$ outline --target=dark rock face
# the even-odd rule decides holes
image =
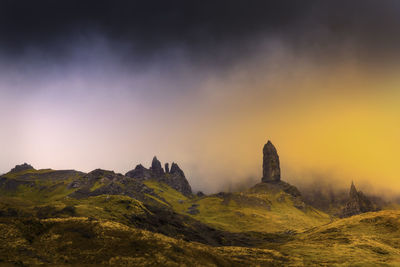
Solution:
[[[14,166],[16,167],[10,170],[12,171],[9,172],[18,172],[26,170],[31,170],[29,169],[35,170],[32,166],[26,163],[23,164]]]
[[[273,182],[280,181],[280,166],[279,157],[276,149],[273,144],[269,141],[265,145],[263,149],[263,173],[262,182]]]
[[[376,209],[368,197],[365,196],[361,191],[357,191],[357,190],[353,182],[352,182],[349,194],[349,199],[347,202],[340,215],[340,217],[348,217],[359,214],[371,211],[376,211]]]
[[[174,173],[181,175],[179,176],[185,176],[183,172],[178,165],[179,164],[177,164],[173,162],[171,166],[171,174],[175,174]]]
[[[152,173],[151,171],[140,164],[136,166],[135,169],[130,171],[125,174],[125,176],[132,178],[136,178],[143,181],[144,180],[146,180],[152,178]]]
[[[152,172],[156,177],[161,176],[164,174],[164,171],[161,165],[161,162],[156,158],[158,157],[154,157],[152,161],[152,164],[150,169]]]
[[[176,163],[172,163],[170,173],[161,179],[161,181],[162,181],[169,185],[176,190],[187,196],[193,195],[192,194],[192,190],[186,178],[184,173]]]
[[[169,167],[169,163],[165,163],[165,172],[168,173],[170,172]]]

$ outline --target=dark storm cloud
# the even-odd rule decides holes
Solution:
[[[12,0],[1,0],[0,5],[0,46],[10,54],[17,54],[29,47],[59,54],[70,45],[73,38],[90,38],[91,34],[100,34],[108,40],[122,43],[131,53],[144,55],[153,54],[166,48],[178,46],[197,55],[213,57],[233,57],[246,56],[253,48],[248,44],[263,38],[278,38],[286,42],[289,47],[301,53],[310,51],[318,56],[323,55],[331,55],[343,48],[354,47],[352,53],[357,56],[378,56],[382,54],[396,52],[399,44],[400,29],[399,2],[394,0],[378,1],[317,1],[313,0],[295,1],[263,1],[259,0],[247,1],[116,1],[39,0],[35,1]]]
[[[251,35],[259,31],[268,29],[279,28],[294,21],[306,11],[310,5],[311,1],[292,3],[285,1],[274,2],[266,1],[253,1],[249,3],[245,1],[42,1],[3,1],[1,8],[1,30],[7,41],[13,41],[15,45],[20,45],[24,42],[46,42],[63,36],[72,32],[84,33],[89,30],[99,30],[113,38],[138,42],[152,46],[159,46],[171,42],[185,42],[194,43],[206,39],[218,41],[239,39],[247,35]]]

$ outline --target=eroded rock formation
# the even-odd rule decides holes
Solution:
[[[171,166],[171,169],[169,174],[165,176],[164,182],[171,186],[173,188],[185,195],[188,196],[192,194],[192,190],[186,178],[184,173],[177,164],[173,162]]]
[[[150,169],[154,175],[158,177],[158,176],[162,176],[164,173],[164,171],[162,167],[161,162],[156,158],[158,157],[154,156],[152,162],[151,168]]]
[[[127,177],[134,178],[138,179],[142,181],[144,180],[153,179],[166,184],[170,186],[176,190],[187,196],[192,196],[192,190],[186,178],[184,173],[176,163],[172,163],[170,170],[168,162],[165,165],[165,173],[160,161],[154,156],[150,169],[148,169],[139,164],[135,169],[130,171],[125,174]]]
[[[364,195],[361,191],[357,191],[357,190],[353,182],[352,183],[350,189],[349,195],[349,199],[347,202],[340,215],[340,217],[348,217],[362,213],[368,212],[371,211],[375,211],[376,209],[368,197]]]
[[[280,181],[281,177],[280,172],[280,166],[279,157],[276,149],[273,144],[269,140],[265,145],[263,149],[263,173],[262,182],[273,182]]]
[[[169,167],[169,163],[165,163],[165,172],[168,173],[170,172]]]

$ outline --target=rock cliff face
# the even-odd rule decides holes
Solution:
[[[175,189],[185,195],[188,196],[192,195],[192,190],[186,178],[184,173],[176,163],[172,163],[170,173],[164,177],[163,181],[168,184]]]
[[[172,163],[170,170],[168,162],[165,165],[166,171],[162,168],[161,162],[154,156],[150,169],[148,169],[139,164],[135,169],[130,171],[125,174],[127,177],[134,178],[138,179],[142,181],[152,179],[162,182],[170,186],[176,190],[187,196],[192,196],[192,190],[186,178],[184,173],[176,163]]]
[[[362,213],[368,212],[371,211],[376,211],[376,209],[368,197],[365,196],[361,191],[357,191],[357,190],[353,182],[352,183],[350,189],[349,195],[349,199],[347,202],[340,215],[340,217],[348,217]]]
[[[262,182],[275,182],[280,181],[281,177],[280,172],[280,166],[279,157],[276,149],[273,144],[269,140],[265,145],[263,149],[263,173]]]

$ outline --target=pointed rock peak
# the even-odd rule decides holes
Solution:
[[[155,155],[152,160],[152,164],[160,163],[160,162]]]
[[[169,163],[165,163],[165,172],[167,173],[171,172],[169,170]]]
[[[264,145],[263,152],[263,173],[262,182],[269,182],[280,181],[280,166],[279,157],[277,151],[275,147],[269,139],[268,142]]]
[[[178,163],[177,165],[174,161],[171,166],[171,168],[170,172],[173,173],[178,173],[182,175],[183,177],[184,175],[184,173],[183,172],[178,165]]]
[[[154,156],[150,170],[154,173],[154,175],[158,177],[159,176],[163,175],[164,173],[164,171],[161,165],[161,162],[156,158],[158,157]]]
[[[352,183],[350,188],[349,197],[349,198],[346,204],[339,215],[341,217],[349,217],[358,214],[371,211],[377,210],[377,208],[371,201],[368,197],[364,195],[361,191],[357,191],[357,190],[353,182]]]
[[[32,166],[26,163],[24,163],[20,165],[16,165],[13,169],[12,168],[10,172],[18,172],[28,170],[35,170]]]
[[[353,181],[352,181],[350,189],[350,193],[348,194],[350,194],[350,198],[358,197],[357,196],[357,194],[358,192],[355,186]]]
[[[171,166],[170,172],[170,176],[166,182],[168,184],[173,188],[185,195],[187,196],[191,196],[192,194],[192,190],[186,178],[184,173],[180,168],[174,161]]]
[[[138,166],[137,164],[134,170],[139,170],[146,169],[142,164],[138,164]]]

